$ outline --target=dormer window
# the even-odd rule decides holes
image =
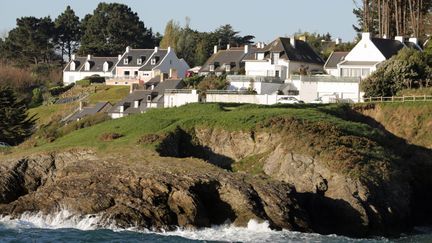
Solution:
[[[151,65],[156,65],[156,58],[152,58],[151,61]]]
[[[149,95],[147,97],[147,102],[151,102],[152,101],[152,97],[153,96]]]
[[[107,62],[106,61],[103,65],[103,70],[104,72],[108,72],[109,68],[109,63]]]
[[[70,71],[75,71],[76,69],[76,64],[73,60],[73,62],[71,62],[70,67]]]
[[[230,72],[231,70],[231,65],[227,64],[226,66],[225,64],[225,68],[226,72]]]
[[[137,60],[137,65],[142,65],[142,60],[143,59],[139,58]]]
[[[215,65],[211,64],[210,66],[209,64],[209,70],[210,72],[214,72],[215,68]]]
[[[89,71],[90,69],[90,62],[86,62],[85,65],[85,71]]]
[[[129,61],[129,59],[127,56],[124,60],[124,64],[127,65],[128,65]]]

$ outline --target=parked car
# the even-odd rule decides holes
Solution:
[[[323,104],[324,103],[322,99],[322,97],[320,97],[316,99],[310,102],[310,103],[315,104]]]
[[[4,142],[0,142],[0,148],[5,148],[10,147],[10,145]]]
[[[298,98],[287,96],[289,97],[282,97],[277,100],[277,103],[280,104],[304,104],[304,102],[300,100],[296,99]]]

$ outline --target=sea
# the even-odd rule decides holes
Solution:
[[[417,228],[416,233],[411,235],[404,235],[396,239],[379,238],[361,239],[354,239],[342,236],[332,235],[323,235],[307,233],[294,232],[285,230],[281,231],[270,230],[268,222],[259,223],[253,220],[248,223],[247,227],[238,227],[228,224],[204,229],[194,230],[180,229],[168,232],[156,232],[148,230],[138,230],[133,228],[127,229],[118,229],[113,224],[109,224],[101,226],[100,219],[97,215],[79,216],[74,215],[67,211],[62,211],[52,215],[30,214],[23,214],[20,218],[0,217],[0,242],[11,242],[15,243],[24,242],[115,242],[121,243],[126,242],[233,242],[258,242],[269,243],[312,242],[348,243],[355,242],[364,243],[375,242],[432,242],[432,227]]]

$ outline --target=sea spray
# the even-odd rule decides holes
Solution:
[[[250,220],[246,227],[238,227],[228,223],[227,224],[200,229],[183,229],[179,228],[175,231],[155,232],[148,230],[142,230],[137,227],[133,227],[126,229],[122,229],[115,226],[115,222],[103,220],[102,215],[79,215],[65,209],[47,216],[42,213],[25,213],[17,218],[11,218],[10,216],[0,217],[0,237],[2,229],[8,229],[19,230],[19,235],[33,229],[39,229],[40,234],[50,234],[49,232],[58,235],[61,231],[60,238],[64,231],[74,235],[74,237],[79,236],[74,230],[82,231],[82,237],[94,237],[94,235],[100,235],[107,238],[99,238],[109,240],[110,235],[114,238],[121,238],[122,235],[136,239],[141,240],[140,236],[144,238],[150,238],[156,240],[161,239],[176,242],[180,239],[187,239],[199,241],[258,242],[269,242],[273,243],[282,242],[382,242],[388,241],[384,239],[372,240],[357,240],[333,235],[327,236],[287,231],[288,230],[277,231],[270,229],[269,222],[265,221],[259,222],[255,220]],[[121,239],[126,243],[129,239]],[[100,231],[106,229],[110,231]]]

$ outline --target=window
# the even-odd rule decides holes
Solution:
[[[130,71],[124,71],[124,75],[127,76],[131,75],[130,74]]]
[[[151,102],[152,98],[151,95],[148,95],[147,97],[147,101],[150,102]]]
[[[135,71],[134,74],[134,76],[138,76],[138,71]]]
[[[73,71],[75,71],[76,67],[76,66],[75,62],[72,62],[70,66],[70,70]]]
[[[214,72],[215,68],[215,66],[213,65],[209,65],[209,70],[210,72]]]
[[[275,77],[280,77],[280,71],[276,70],[278,71],[275,71]]]
[[[126,86],[128,83],[129,82],[125,82]]]
[[[137,65],[141,65],[142,64],[142,60],[143,59],[139,58],[137,60]]]
[[[231,65],[227,65],[225,66],[226,72],[230,72],[231,70]]]
[[[276,64],[277,65],[279,61],[279,53],[272,53],[272,57],[271,64]]]
[[[170,65],[172,65],[172,60],[170,60]]]
[[[115,82],[116,86],[118,83],[119,82]]]
[[[152,59],[151,60],[151,65],[156,65],[156,59],[154,58]]]
[[[366,68],[362,69],[362,77],[366,77],[369,76],[370,72],[370,69],[369,68]]]
[[[124,59],[124,63],[126,66],[129,62],[129,59],[127,58]]]

